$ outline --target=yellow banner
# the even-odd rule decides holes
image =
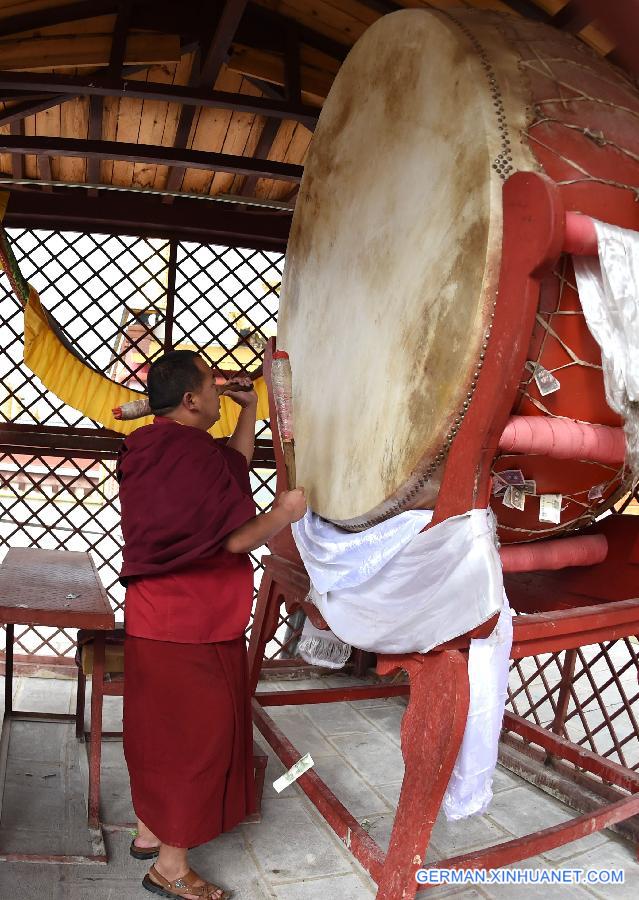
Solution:
[[[130,401],[140,399],[141,393],[116,383],[92,369],[67,350],[50,327],[39,297],[36,291],[30,286],[29,300],[24,310],[24,361],[29,368],[52,393],[65,403],[105,427],[124,434],[129,434],[139,427],[152,421],[151,417],[126,421],[117,420],[113,416],[112,409]],[[229,398],[221,397],[220,419],[209,432],[215,437],[226,437],[232,434],[239,417],[240,407]],[[258,398],[257,419],[267,419],[269,415],[267,390],[264,380],[262,376],[254,382]]]

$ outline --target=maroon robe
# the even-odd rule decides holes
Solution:
[[[192,562],[214,557],[223,548],[224,538],[255,515],[255,505],[252,499],[247,464],[242,454],[213,439],[207,432],[157,416],[153,424],[139,428],[126,439],[120,453],[117,470],[124,542],[121,578],[124,582],[130,577],[164,574],[185,568]]]
[[[252,571],[247,554],[231,554],[222,547],[226,536],[255,515],[245,457],[199,430],[158,416],[152,425],[138,429],[125,441],[118,464],[124,545],[121,578],[127,585],[125,624],[124,746],[135,813],[163,843],[183,847],[197,846],[236,826],[254,809],[252,734],[244,630],[249,618],[252,596]]]

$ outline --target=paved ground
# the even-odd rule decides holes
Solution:
[[[277,795],[270,785],[284,769],[270,753],[261,825],[245,825],[192,853],[192,862],[202,873],[234,889],[237,900],[333,900],[357,900],[375,896],[374,885],[295,785]],[[400,786],[402,760],[399,744],[399,726],[403,710],[401,700],[392,699],[296,708],[272,708],[271,713],[300,751],[312,753],[318,771],[342,801],[383,847],[387,845]],[[130,834],[120,826],[133,820],[125,766],[120,742],[104,743],[103,764],[103,820],[109,824],[106,837],[110,863],[106,867],[0,863],[0,900],[138,900],[151,896],[139,886],[147,864],[133,860],[128,853]],[[495,797],[488,814],[451,825],[442,819],[437,822],[427,859],[432,860],[474,849],[567,820],[573,811],[500,768],[495,777]],[[636,898],[639,894],[639,868],[632,848],[604,831],[529,861],[526,865],[538,868],[598,868],[605,866],[625,868],[625,885],[601,888],[509,886],[498,888],[432,890],[430,896],[525,898]],[[30,677],[17,680],[15,699],[18,708],[64,712],[74,707],[74,682]],[[121,699],[106,697],[105,730],[121,728]],[[31,808],[34,788],[26,788],[12,800],[17,810]],[[42,821],[55,805],[44,803],[40,827],[55,835],[57,821]],[[323,684],[342,685],[340,675],[321,679]],[[291,683],[269,681],[268,688],[286,689]],[[310,678],[295,685],[317,687],[317,680]],[[5,828],[4,839],[15,839],[18,833],[8,834]]]

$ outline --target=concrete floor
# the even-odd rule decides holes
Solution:
[[[237,900],[328,900],[358,900],[376,895],[374,885],[295,784],[278,795],[271,785],[284,769],[270,751],[261,824],[243,826],[192,852],[192,863],[199,872],[234,890]],[[320,775],[381,846],[387,847],[400,787],[403,764],[399,744],[399,728],[403,710],[401,700],[391,699],[295,708],[273,707],[270,713],[301,752],[311,752]],[[134,821],[121,743],[105,742],[103,752],[102,809],[109,860],[108,866],[0,863],[0,900],[135,900],[150,896],[139,884],[149,864],[132,860],[127,850],[132,835],[121,826]],[[426,860],[430,861],[478,848],[561,822],[575,815],[571,810],[504,770],[498,769],[494,781],[495,797],[487,815],[452,824],[438,819]],[[604,831],[526,862],[527,868],[589,868],[616,867],[625,869],[625,885],[611,887],[523,886],[433,889],[429,896],[527,898],[536,896],[570,898],[636,898],[639,894],[639,867],[632,847]],[[57,712],[74,709],[75,683],[57,679],[32,678],[16,680],[15,708]],[[105,731],[121,728],[121,698],[105,698]],[[43,821],[54,806],[44,803],[40,823],[43,829],[55,834],[57,821]],[[322,677],[322,686],[343,686],[343,676]],[[26,785],[16,808],[32,806]],[[268,690],[290,688],[290,682],[268,682]],[[316,678],[295,682],[296,687],[318,687]],[[14,838],[10,820],[5,827],[5,837]],[[267,749],[259,735],[256,740]]]

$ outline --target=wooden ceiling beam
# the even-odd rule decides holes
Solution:
[[[280,87],[257,77],[251,76],[245,76],[246,80],[262,91],[265,97],[277,102],[285,99],[285,91]],[[313,107],[314,113],[314,118],[316,119],[318,115],[318,111]]]
[[[236,31],[235,39],[240,43],[260,49],[283,53],[285,49],[285,36],[288,25],[294,24],[297,29],[302,43],[325,54],[338,61],[343,61],[350,49],[350,44],[330,38],[291,18],[254,3],[249,3]],[[191,27],[191,23],[198,20],[184,3],[167,5],[160,2],[145,12],[136,9],[135,24],[138,28],[144,27],[161,30],[163,33],[188,35],[192,40],[195,36]]]
[[[179,4],[172,0],[133,0],[131,12],[131,28],[140,28],[165,34],[179,34],[186,37],[190,43],[201,37],[200,22],[209,4],[196,0],[180,0]],[[82,0],[82,1],[12,16],[0,19],[0,38],[13,36],[20,33],[62,24],[76,22],[102,15],[117,14],[119,0]],[[251,45],[254,39],[260,48],[264,41],[283,51],[283,37],[287,23],[293,20],[257,6],[249,5],[240,24],[240,36],[243,43]],[[348,47],[305,26],[298,25],[306,43],[338,59],[343,59]]]
[[[261,6],[250,5],[238,31],[237,39],[243,43],[250,43],[243,40],[243,27],[256,26],[266,33],[273,33],[284,35],[289,24],[293,23],[297,29],[300,41],[308,46],[321,52],[338,61],[344,61],[352,45],[335,40],[317,32],[293,19],[281,15]]]
[[[108,69],[108,78],[117,81],[121,78],[125,60],[126,44],[130,25],[131,9],[131,0],[119,0],[117,14],[113,34]]]
[[[271,149],[279,131],[280,121],[273,119],[267,119],[265,123],[256,147],[254,156],[259,158],[266,159]],[[259,179],[258,175],[250,175],[245,180],[241,190],[239,192],[240,196],[250,197],[254,195],[256,185]]]
[[[12,175],[16,180],[20,180],[24,179],[24,156],[21,154],[12,154]],[[13,121],[10,126],[10,134],[20,138],[24,135],[24,124],[22,120],[17,121]]]
[[[247,4],[248,0],[226,0],[225,4],[202,62],[192,74],[190,82],[193,86],[214,88],[219,72],[228,52]],[[177,148],[183,148],[187,146],[195,114],[197,108],[189,106],[181,110],[173,146]],[[185,174],[181,168],[170,168],[167,175],[166,188],[169,192],[178,190]],[[165,204],[172,204],[173,197],[167,196],[162,199]]]
[[[89,107],[89,113],[88,136],[89,141],[98,141],[102,139],[103,112],[104,97],[100,96],[90,96]],[[87,166],[86,181],[92,184],[97,184],[100,180],[100,161],[94,157],[87,160]],[[91,191],[92,194],[96,194],[96,191]]]
[[[210,45],[200,68],[199,79],[200,86],[209,86],[213,88],[237,30],[249,0],[226,0],[223,10]]]
[[[0,135],[0,151],[15,154],[45,154],[53,156],[107,160],[118,160],[136,163],[173,166],[223,172],[242,175],[256,175],[260,177],[297,183],[301,180],[303,170],[302,166],[261,159],[251,158],[228,154],[153,145],[136,144],[114,141],[86,141],[81,139],[40,136]]]
[[[11,102],[23,101],[25,100],[31,102],[50,99],[52,95],[49,93],[38,93],[28,89],[23,89],[15,88],[10,91],[4,91],[0,92],[0,101],[4,103]]]
[[[22,37],[2,41],[0,47],[0,68],[4,70],[25,71],[46,71],[61,67],[74,67],[92,69],[108,66],[111,43],[111,34],[98,32],[89,34],[77,33],[52,37],[41,35]],[[181,37],[177,34],[171,35],[143,32],[129,33],[126,45],[126,60],[128,64],[147,67],[158,64],[178,64],[183,53]]]
[[[9,227],[42,228],[56,230],[88,231],[210,243],[218,243],[284,252],[291,221],[291,213],[255,212],[242,212],[226,204],[180,197],[171,208],[158,202],[157,198],[126,194],[104,193],[98,198],[89,198],[85,191],[68,191],[64,194],[47,194],[27,190],[11,191],[11,195],[3,223]]]
[[[14,123],[58,105],[62,102],[71,98],[67,96],[62,96],[58,95],[49,95],[48,99],[43,99],[36,102],[32,100],[26,100],[0,112],[0,125],[2,126]]]
[[[37,156],[38,171],[41,180],[49,182],[53,180],[50,158],[45,153]],[[46,184],[42,188],[46,193],[51,193],[53,189],[50,185]]]
[[[117,0],[79,0],[81,1],[11,16],[0,19],[0,38],[8,37],[23,32],[95,17],[115,12],[117,8]]]
[[[285,72],[285,85],[286,95],[289,101],[295,103],[301,103],[301,69],[299,35],[296,27],[293,24],[288,27],[286,35]]]
[[[318,112],[317,108],[301,104],[294,104],[285,99],[281,90],[274,87],[267,97],[263,97],[184,86],[123,79],[114,84],[95,77],[74,78],[57,75],[4,72],[0,71],[0,90],[4,88],[11,90],[18,86],[28,89],[51,91],[50,100],[43,100],[38,103],[25,102],[0,113],[0,126],[8,124],[13,120],[21,118],[78,96],[115,96],[147,100],[156,100],[187,105],[236,110],[242,112],[249,112],[279,119],[288,119],[311,125],[317,120]]]
[[[107,80],[119,83],[121,79],[123,70],[127,36],[129,28],[131,5],[130,0],[120,0],[113,32],[108,69],[106,75]],[[93,141],[102,140],[103,126],[104,96],[94,95],[90,97],[89,110],[89,119],[88,140]],[[92,184],[98,184],[101,179],[101,167],[99,159],[91,158],[87,160],[87,170],[86,181]],[[95,193],[92,189],[91,194]]]

